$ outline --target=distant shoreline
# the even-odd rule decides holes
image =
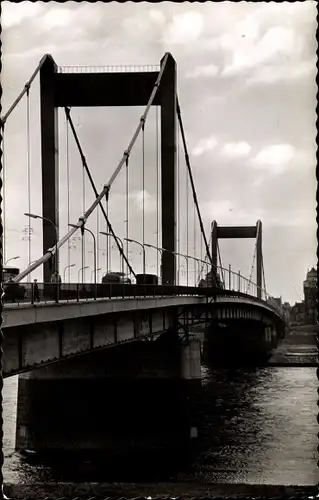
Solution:
[[[268,363],[269,366],[310,367],[318,367],[317,354],[316,337],[318,330],[318,325],[308,324],[291,324],[285,337],[274,351]]]

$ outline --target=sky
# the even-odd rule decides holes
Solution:
[[[3,94],[2,113],[7,110],[24,86],[45,53],[51,54],[58,66],[95,66],[97,71],[109,71],[111,65],[126,65],[128,71],[137,70],[133,66],[158,65],[164,54],[169,51],[177,62],[178,92],[196,189],[206,232],[214,219],[220,225],[255,225],[259,218],[263,224],[263,256],[267,291],[293,304],[303,297],[302,284],[308,269],[316,264],[315,173],[316,39],[316,6],[312,1],[286,3],[241,2],[199,3],[88,3],[12,3],[4,1],[2,5]],[[28,263],[27,219],[23,212],[41,213],[41,171],[39,82],[37,77],[29,94],[30,133],[27,132],[27,97],[23,98],[8,120],[5,132],[5,258],[20,256],[12,263],[24,270]],[[144,109],[140,107],[74,108],[71,113],[93,177],[99,191],[111,177],[137,126]],[[67,233],[67,162],[70,174],[70,222],[76,223],[83,210],[83,171],[80,159],[70,133],[67,153],[67,130],[63,110],[59,109],[60,237]],[[145,128],[145,241],[156,246],[158,225],[156,178],[158,170],[157,149],[159,117],[152,106]],[[189,190],[189,213],[188,246],[186,235],[186,168],[179,136],[178,158],[179,201],[178,247],[180,252],[203,258],[205,251],[197,228],[194,234],[193,205]],[[140,136],[133,150],[129,169],[129,237],[142,241],[142,140]],[[249,277],[253,260],[255,240],[220,240],[221,264]],[[109,204],[109,216],[116,234],[125,238],[125,173],[123,169],[114,185]],[[60,270],[71,262],[70,279],[77,282],[81,265],[81,242],[78,234],[60,253]],[[41,256],[42,248],[41,220],[32,220],[31,261]],[[85,241],[86,280],[91,281],[93,267],[92,238],[87,234]],[[136,272],[142,272],[142,253],[136,244],[130,244],[129,258]],[[146,272],[157,272],[157,251],[146,249]],[[106,240],[98,237],[100,277],[106,268]],[[95,232],[106,230],[101,214],[92,216],[87,226]],[[114,247],[111,252],[111,270],[120,270],[119,251]],[[94,197],[86,178],[84,186],[85,210]],[[180,282],[185,283],[185,259],[180,259]],[[41,279],[41,270],[36,270],[31,277]],[[32,188],[28,191],[28,164]],[[256,279],[254,264],[252,279]]]

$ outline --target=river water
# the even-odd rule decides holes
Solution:
[[[190,467],[178,469],[173,477],[167,478],[175,481],[179,479],[199,480],[213,483],[218,482],[256,484],[311,485],[318,483],[317,456],[317,385],[316,368],[292,367],[271,367],[248,370],[215,369],[202,365],[203,382],[202,395],[198,410],[201,415],[200,441]],[[87,477],[72,475],[66,464],[57,474],[55,469],[46,465],[31,463],[14,451],[17,389],[17,376],[4,380],[4,451],[5,455],[4,476],[5,482],[22,483],[30,483],[40,481],[112,481],[111,477],[97,477],[91,469]],[[148,477],[138,479],[148,481]]]

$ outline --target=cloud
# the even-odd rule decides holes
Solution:
[[[151,213],[155,212],[157,208],[156,204],[156,200],[154,196],[153,196],[145,190],[144,191],[144,206],[145,212]],[[135,205],[139,210],[143,210],[143,190],[139,191],[135,191],[129,194],[129,198],[134,201]]]
[[[215,65],[211,64],[209,65],[198,66],[193,70],[191,71],[186,73],[186,78],[190,78],[209,77],[213,77],[217,75],[219,71],[219,68]]]
[[[251,147],[247,142],[241,141],[242,142],[232,143],[228,143],[224,145],[221,151],[221,154],[227,157],[232,158],[244,157],[248,155],[249,155],[250,151],[251,151]]]
[[[301,49],[300,44],[300,39],[292,29],[280,26],[276,26],[269,29],[261,39],[257,43],[255,37],[247,43],[245,39],[241,44],[238,39],[235,47],[235,40],[231,40],[229,44],[233,51],[231,63],[224,68],[223,75],[235,74],[247,69],[251,69],[261,66],[267,62],[291,56],[293,51],[298,53]]]
[[[251,77],[248,78],[247,83],[252,85],[261,83],[268,84],[272,84],[277,83],[281,81],[294,80],[299,78],[303,78],[309,76],[313,73],[313,78],[315,77],[316,71],[316,63],[315,59],[311,61],[304,61],[297,65],[292,65],[288,63],[284,64],[280,66],[272,65],[265,65],[257,71],[253,73]]]
[[[192,155],[194,156],[198,156],[202,155],[207,152],[214,149],[217,145],[218,143],[217,139],[213,136],[209,137],[211,138],[208,138],[200,140],[192,151]]]
[[[151,20],[152,21],[156,24],[162,26],[165,22],[165,15],[160,10],[152,9],[151,9],[149,13],[149,16]]]
[[[53,8],[43,16],[42,21],[47,29],[53,29],[59,27],[64,27],[69,25],[74,17],[74,9],[69,9],[57,7]]]
[[[12,27],[21,23],[28,18],[32,18],[38,15],[43,10],[43,6],[41,3],[25,2],[20,3],[15,5],[10,2],[4,2],[1,15],[1,19],[2,29],[7,29]]]
[[[201,212],[204,218],[208,218],[210,221],[215,220],[221,224],[229,222],[234,219],[233,202],[229,199],[222,200],[217,200],[207,202],[201,204]]]
[[[186,44],[194,41],[198,39],[202,32],[203,28],[203,16],[199,12],[193,11],[189,11],[184,13],[180,14],[173,15],[173,20],[169,24],[167,29],[163,36],[163,42],[170,44]]]
[[[242,76],[251,83],[257,83],[278,81],[299,78],[302,73],[310,71],[308,63],[315,48],[315,41],[316,11],[314,2],[299,2],[294,5],[285,4],[279,5],[271,4],[257,5],[248,10],[246,15],[233,22],[230,28],[226,27],[225,31],[217,36],[209,37],[202,41],[202,50],[214,52],[216,58],[222,62],[223,69],[220,73],[221,78],[237,78]]]
[[[275,175],[281,174],[283,172],[288,168],[296,153],[295,149],[292,145],[288,144],[278,144],[264,147],[252,160],[251,162],[254,168],[264,170],[262,169],[266,169],[270,174]]]

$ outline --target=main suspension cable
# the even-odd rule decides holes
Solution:
[[[142,127],[145,122],[151,106],[157,93],[167,61],[169,53],[166,53],[163,60],[160,71],[157,78],[152,92],[145,111],[141,118],[140,117],[140,122],[127,149],[125,151],[118,165],[110,179],[108,185],[110,189],[111,187],[122,168],[125,163],[126,157],[130,155],[132,149],[142,129]]]
[[[264,288],[265,296],[267,295],[266,285],[265,276],[264,269],[263,254],[262,256],[261,262],[262,266],[263,280],[264,284]]]
[[[83,166],[85,169],[90,181],[93,190],[96,197],[99,195],[97,191],[91,174],[89,169],[80,143],[77,134],[71,117],[69,108],[65,108],[65,112],[68,120],[75,140],[80,154]],[[135,274],[128,261],[117,239],[107,215],[102,203],[100,201],[100,207],[108,226],[108,230],[112,235],[116,243],[121,255],[127,263],[131,273],[135,276]],[[108,201],[108,196],[107,199]]]
[[[208,241],[209,248],[211,244],[212,234],[210,234],[209,243]],[[206,264],[202,263],[201,272],[205,271],[204,267],[205,265]],[[206,262],[208,259],[208,257],[206,253],[205,254],[204,259],[202,259]],[[203,239],[203,237],[201,240],[202,243]],[[207,269],[206,272],[207,274]],[[202,256],[202,253],[201,254]]]
[[[95,200],[89,208],[78,220],[77,228],[70,229],[70,230],[57,244],[57,245],[48,250],[43,256],[38,259],[27,268],[14,278],[14,282],[19,282],[33,270],[37,268],[52,257],[59,248],[64,245],[65,242],[75,233],[78,228],[82,228],[88,218],[94,210],[100,203],[104,196],[108,197],[112,185],[131,152],[132,147],[133,147],[140,132],[142,119],[146,119],[147,115],[157,93],[163,73],[165,69],[169,53],[166,53],[163,59],[163,62],[145,111],[143,117],[142,117],[134,135],[127,149],[124,153],[118,165],[108,183],[104,185],[103,189],[100,194]],[[135,277],[135,274],[122,250],[121,254],[127,263],[129,268]],[[111,233],[115,236],[110,223],[108,221],[108,226]],[[105,217],[105,210],[103,214]]]
[[[253,273],[255,261],[256,256],[257,242],[257,240],[255,243],[252,264],[250,272],[250,274],[246,289],[246,293],[247,295],[249,288],[250,290],[251,281]]]
[[[40,70],[43,64],[48,56],[48,54],[47,54],[42,57],[36,69],[29,80],[28,80],[23,89],[19,95],[10,107],[3,117],[0,118],[0,124],[3,125],[7,122],[6,121],[10,115],[22,98],[29,90],[33,81]]]
[[[35,261],[23,271],[13,279],[13,282],[18,283],[31,272],[36,269],[55,255],[56,251],[60,248],[75,234],[78,229],[83,227],[88,219],[95,209],[100,203],[104,196],[108,196],[109,190],[108,185],[104,185],[103,189],[101,192],[88,209],[83,215],[79,217],[77,225],[74,225],[65,236],[60,239],[54,247],[50,247],[45,254]]]
[[[224,284],[225,287],[225,280],[223,268],[222,263],[220,250],[218,242],[217,241],[217,246],[218,256],[220,264],[221,276],[222,281]]]
[[[181,237],[180,232],[180,181],[180,146],[179,135],[179,131],[178,129],[177,138],[177,230],[178,228],[177,235],[177,253],[178,251],[177,258],[177,284],[180,285],[180,241]]]
[[[217,282],[217,278],[216,271],[213,264],[212,259],[208,245],[200,212],[198,203],[197,196],[193,180],[188,152],[186,142],[184,130],[182,121],[180,107],[178,97],[176,102],[177,108],[177,113],[181,132],[184,150],[185,157],[192,189],[194,201],[196,205],[197,213],[200,225],[201,231],[203,235],[206,249],[206,252],[211,264],[213,273]]]

